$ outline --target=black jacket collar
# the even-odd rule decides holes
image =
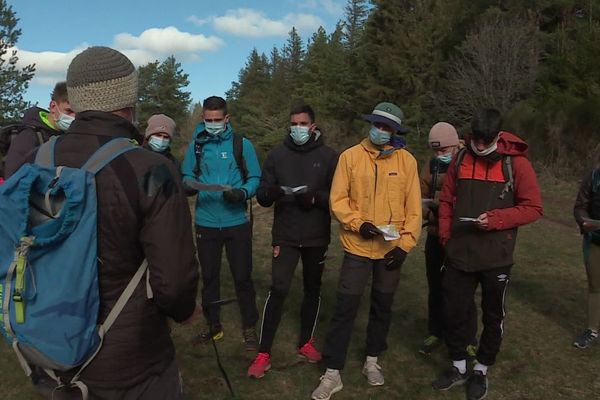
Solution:
[[[129,121],[119,116],[108,112],[94,111],[84,111],[86,112],[77,113],[75,119],[72,123],[67,133],[85,134],[101,136],[116,137],[125,137],[137,140],[139,144],[142,143],[142,137],[136,127]]]

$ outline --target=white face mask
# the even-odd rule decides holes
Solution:
[[[59,111],[59,115],[57,119],[56,120],[56,124],[59,129],[66,132],[75,118],[71,116],[65,114]]]
[[[481,156],[483,157],[488,155],[496,151],[497,149],[497,143],[498,137],[495,139],[490,146],[483,150],[478,150],[475,142],[472,139],[470,145],[472,150],[477,156]]]

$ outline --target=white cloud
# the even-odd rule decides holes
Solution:
[[[192,23],[198,26],[202,26],[212,21],[212,17],[200,18],[195,15],[192,15],[188,17],[185,20]]]
[[[228,33],[236,36],[251,37],[286,36],[293,26],[299,31],[305,33],[310,33],[315,31],[320,26],[324,24],[319,17],[309,14],[295,13],[291,13],[278,20],[269,19],[264,13],[256,10],[243,8],[233,10],[228,10],[225,15],[209,17],[215,29],[219,31]]]
[[[174,27],[156,28],[147,29],[138,36],[127,33],[120,33],[115,36],[111,47],[115,48],[127,55],[137,67],[153,61],[165,59],[168,55],[174,55],[179,61],[196,61],[200,58],[199,52],[216,51],[224,45],[223,40],[217,37],[183,32]],[[65,79],[68,66],[71,61],[76,55],[89,46],[88,44],[83,44],[68,52],[45,51],[35,52],[19,49],[17,55],[19,59],[17,65],[21,67],[35,63],[36,69],[32,84],[52,86],[58,81]]]
[[[33,52],[16,48],[18,60],[17,64],[20,68],[31,64],[35,64],[36,69],[32,84],[53,85],[58,81],[65,79],[68,66],[72,59],[79,53],[88,46],[82,45],[68,52],[57,52],[51,51]]]
[[[338,16],[339,17],[343,15],[344,11],[344,5],[340,2],[333,0],[306,0],[304,3],[300,4],[300,8],[317,9],[322,9],[326,12],[334,16]]]
[[[192,53],[204,51],[214,51],[221,47],[224,43],[221,39],[214,36],[205,36],[201,34],[193,34],[186,32],[182,32],[172,26],[164,28],[155,28],[147,29],[138,36],[134,36],[129,33],[120,33],[115,36],[114,43],[115,48],[125,50],[145,50],[159,55],[180,54]]]

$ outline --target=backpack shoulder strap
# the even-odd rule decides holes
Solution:
[[[44,140],[42,132],[38,129],[36,129],[35,132],[38,142],[38,146],[42,146],[40,145],[44,144]]]
[[[56,141],[58,140],[58,136],[52,136],[49,141],[41,145],[38,150],[36,154],[35,160],[35,164],[44,167],[54,167],[55,165],[54,154]]]
[[[464,146],[462,149],[460,149],[456,156],[455,165],[454,163],[456,175],[457,177],[460,169],[460,166],[465,156],[467,150]]]
[[[97,173],[110,162],[124,153],[139,148],[139,147],[135,145],[127,138],[117,138],[111,140],[99,148],[88,160],[81,168],[95,175]]]
[[[600,168],[596,168],[592,171],[591,185],[591,189],[592,195],[596,193],[600,187]]]
[[[505,195],[509,192],[514,190],[514,174],[512,160],[512,156],[508,155],[504,155],[502,162],[503,174],[506,180],[505,184],[501,193],[499,197],[500,199],[504,199]]]
[[[194,142],[194,149],[195,157],[196,161],[193,169],[193,173],[196,177],[198,179],[200,175],[201,171],[201,165],[202,153],[204,145],[204,143]]]
[[[247,167],[245,161],[243,157],[243,143],[244,137],[239,134],[234,132],[233,137],[233,151],[235,160],[238,168],[242,177],[243,183],[246,183],[248,178],[248,172]]]

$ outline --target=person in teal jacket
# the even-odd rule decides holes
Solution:
[[[209,327],[194,338],[194,343],[206,343],[212,339],[219,340],[224,336],[221,323],[219,306],[211,304],[220,299],[220,271],[222,250],[224,245],[232,274],[237,298],[241,313],[243,337],[247,350],[254,351],[257,347],[257,337],[255,327],[258,318],[252,274],[252,232],[248,209],[248,202],[255,194],[260,182],[261,171],[254,147],[249,140],[234,132],[229,121],[226,102],[222,97],[212,96],[203,101],[203,122],[199,123],[194,133],[194,139],[189,145],[182,166],[184,187],[197,193],[195,216],[197,248],[203,280],[202,300]]]

